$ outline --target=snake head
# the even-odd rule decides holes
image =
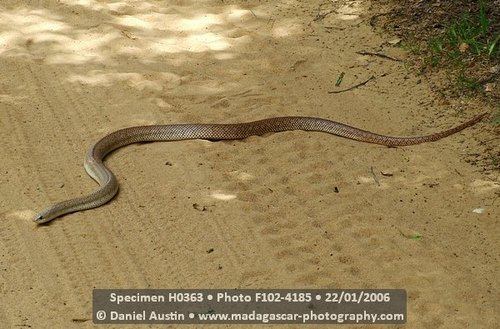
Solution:
[[[35,223],[40,224],[46,223],[60,216],[60,214],[53,208],[55,207],[51,207],[47,209],[46,209],[35,215],[36,216],[32,219]]]
[[[75,208],[70,206],[68,208],[68,202],[74,202],[74,200],[69,200],[67,201],[61,202],[53,204],[47,208],[43,210],[37,214],[32,219],[35,223],[40,224],[46,223],[52,220],[71,212],[75,211]]]
[[[32,219],[35,223],[40,224],[44,223],[48,221],[44,215],[40,213],[38,214]]]

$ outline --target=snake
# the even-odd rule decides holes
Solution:
[[[67,214],[98,207],[107,203],[117,194],[119,186],[116,177],[104,164],[105,157],[115,150],[124,146],[135,143],[167,141],[177,141],[198,139],[211,141],[230,140],[239,140],[254,136],[259,136],[271,133],[300,130],[305,131],[323,132],[349,139],[391,147],[406,146],[435,141],[456,133],[481,121],[488,113],[484,113],[454,127],[440,132],[420,136],[400,137],[382,135],[334,121],[317,117],[303,117],[299,116],[275,117],[249,122],[228,124],[214,123],[152,125],[129,127],[115,131],[105,136],[92,145],[86,155],[84,162],[85,169],[89,176],[99,184],[99,188],[90,194],[56,203],[37,213],[32,220],[38,224],[46,223]]]

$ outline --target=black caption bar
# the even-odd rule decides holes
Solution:
[[[184,289],[94,289],[93,294],[93,320],[95,324],[249,324],[389,324],[406,324],[407,295],[405,290],[399,289],[374,290],[350,289],[288,289],[269,289],[265,290],[249,289]]]

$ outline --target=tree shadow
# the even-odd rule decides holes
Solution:
[[[217,1],[123,1],[104,3],[91,0],[62,0],[60,5],[49,8],[34,5],[16,6],[0,9],[0,58],[22,58],[29,62],[49,67],[64,66],[68,76],[60,77],[70,83],[102,87],[123,83],[140,91],[146,89],[155,93],[173,93],[182,96],[188,94],[208,95],[224,91],[241,89],[235,76],[244,76],[240,63],[252,61],[256,67],[269,66],[265,59],[258,55],[259,49],[255,49],[253,42],[272,44],[272,29],[267,29],[270,33],[263,33],[262,25],[269,24],[269,15],[260,12],[259,8],[243,8],[237,5],[224,5]],[[202,76],[197,69],[201,64],[219,73]]]

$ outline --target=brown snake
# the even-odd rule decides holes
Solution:
[[[100,186],[96,191],[85,196],[64,201],[52,205],[36,215],[33,219],[38,224],[47,222],[69,213],[98,207],[110,201],[116,194],[118,190],[118,183],[112,172],[104,165],[103,160],[109,153],[119,148],[133,143],[144,142],[189,140],[194,139],[217,140],[233,140],[242,139],[255,135],[263,135],[268,133],[298,130],[323,132],[359,141],[390,146],[404,146],[435,141],[460,131],[482,120],[488,113],[483,113],[466,122],[448,130],[424,136],[402,137],[397,137],[381,135],[367,131],[334,121],[313,117],[276,117],[253,122],[232,124],[179,124],[140,126],[121,129],[105,136],[91,147],[85,159],[84,166],[87,172]]]

